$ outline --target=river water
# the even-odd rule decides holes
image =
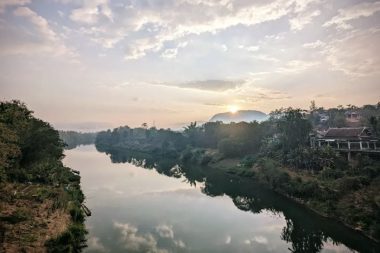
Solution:
[[[319,217],[290,201],[270,191],[261,188],[251,181],[227,175],[215,170],[204,168],[182,168],[169,161],[144,156],[140,154],[129,154],[125,151],[119,151],[109,155],[97,151],[95,147],[90,145],[66,151],[65,165],[80,171],[82,188],[86,197],[85,203],[92,210],[92,215],[86,219],[86,226],[89,232],[85,252],[254,252],[380,252],[378,247],[364,237],[336,223]]]

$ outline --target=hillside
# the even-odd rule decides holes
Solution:
[[[212,122],[220,121],[224,123],[229,123],[234,122],[238,123],[239,122],[249,122],[256,121],[260,122],[267,119],[268,115],[262,112],[254,110],[240,110],[234,113],[228,112],[227,112],[215,114],[210,120]]]

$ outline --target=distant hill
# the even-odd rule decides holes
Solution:
[[[267,119],[268,115],[262,112],[254,110],[240,110],[234,113],[228,112],[227,112],[215,114],[210,120],[212,122],[218,121],[222,121],[223,123],[238,122],[243,122],[241,121],[249,122],[256,121],[260,122]]]

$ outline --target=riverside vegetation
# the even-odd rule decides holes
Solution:
[[[378,193],[380,189],[380,162],[378,156],[356,155],[352,161],[328,147],[310,148],[309,143],[309,135],[317,121],[315,114],[306,112],[300,109],[287,108],[274,111],[268,120],[261,122],[245,122],[225,124],[218,122],[209,122],[199,126],[195,122],[186,127],[183,132],[178,132],[167,129],[148,128],[146,124],[139,128],[130,128],[126,126],[97,133],[96,144],[97,150],[111,154],[111,158],[118,154],[119,160],[123,153],[139,152],[174,159],[180,164],[194,164],[218,169],[230,174],[251,178],[256,182],[300,203],[322,215],[339,221],[352,228],[360,231],[377,242],[380,238],[380,197]],[[363,122],[372,127],[375,133],[380,134],[380,104],[364,106],[360,108],[353,107],[364,115]],[[332,127],[344,124],[341,119],[344,112],[353,108],[351,105],[349,108],[338,107],[327,110],[331,119],[325,123]],[[323,110],[314,106],[311,111]]]
[[[58,131],[54,130],[48,123],[34,117],[31,111],[20,101],[0,102],[0,232],[0,251],[11,252],[79,252],[85,243],[86,230],[84,226],[84,215],[80,205],[85,199],[80,187],[80,177],[62,164],[64,143],[59,138]]]

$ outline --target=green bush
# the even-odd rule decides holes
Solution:
[[[257,156],[255,155],[249,155],[245,156],[240,162],[240,165],[245,168],[251,168],[255,163],[257,159]]]
[[[241,155],[243,146],[242,145],[241,143],[236,140],[235,140],[227,138],[220,141],[219,140],[218,147],[219,151],[226,157],[236,157],[240,155]]]
[[[359,190],[362,186],[360,179],[360,178],[357,177],[353,177],[345,176],[337,181],[339,192],[340,190],[341,194],[347,193],[352,191]]]
[[[336,169],[328,168],[330,167],[326,167],[320,172],[319,177],[321,179],[328,179],[326,180],[337,179],[343,177],[344,173],[341,171]]]
[[[83,212],[79,206],[75,206],[70,209],[70,213],[72,220],[72,221],[81,223],[84,222],[85,218],[84,214],[83,213]]]
[[[65,232],[56,238],[51,239],[46,242],[45,245],[47,248],[47,252],[52,253],[58,253],[77,252],[81,252],[81,248],[84,248],[85,236],[87,234],[87,230],[85,229],[83,225],[78,224],[74,224],[69,227]]]

